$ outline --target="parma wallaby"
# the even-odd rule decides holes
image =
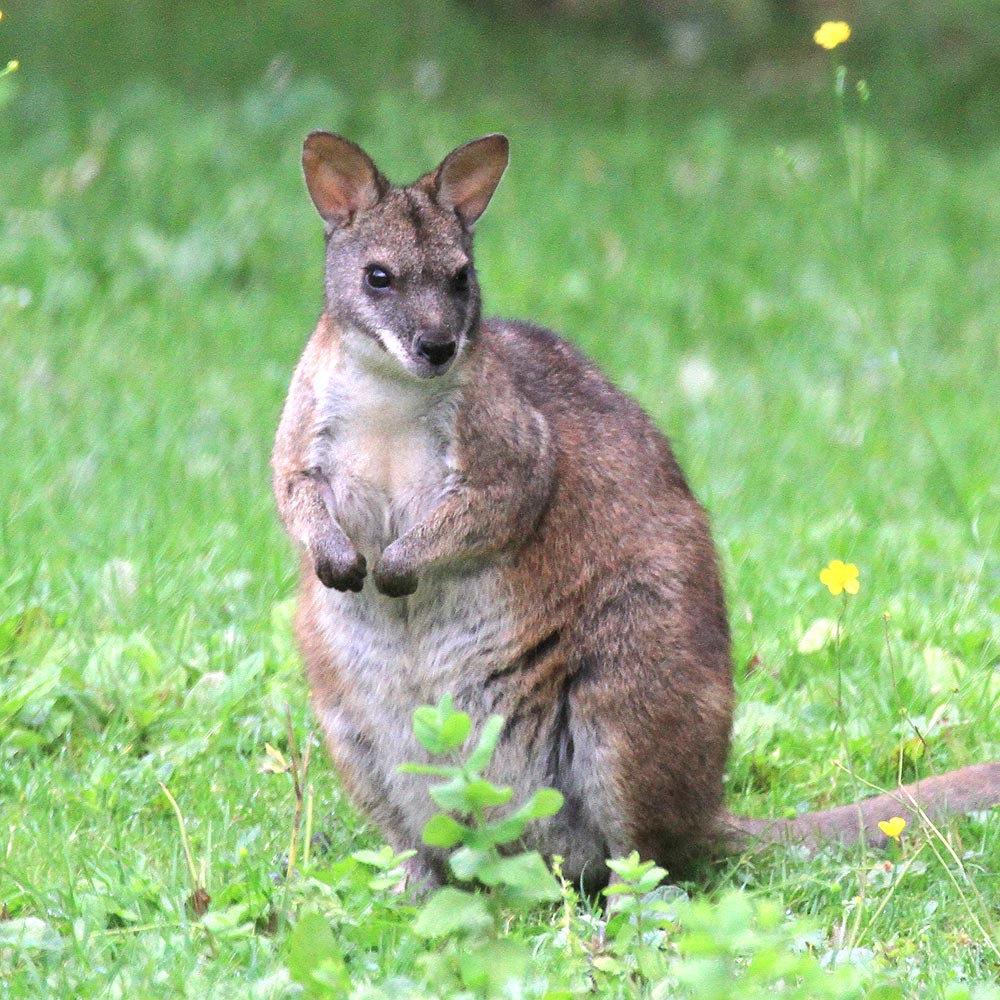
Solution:
[[[726,608],[706,516],[686,484],[666,439],[637,405],[556,334],[525,323],[483,319],[471,237],[508,163],[508,139],[492,134],[457,148],[434,170],[407,187],[392,186],[358,146],[332,133],[313,132],[304,143],[306,185],[326,228],[325,307],[294,375],[273,453],[275,494],[284,525],[302,548],[297,629],[316,713],[347,790],[396,849],[417,848],[413,877],[432,883],[444,877],[443,859],[421,844],[421,830],[434,809],[423,778],[397,772],[401,763],[425,758],[411,731],[412,710],[449,692],[480,726],[494,712],[506,718],[490,777],[514,787],[517,802],[539,786],[554,786],[566,797],[563,811],[528,831],[529,846],[563,856],[566,875],[597,887],[609,877],[604,859],[636,850],[676,873],[700,854],[741,847],[756,839],[878,836],[877,821],[912,814],[914,799],[925,810],[982,808],[1000,799],[1000,765],[980,764],[863,803],[776,823],[733,818],[723,806],[723,773],[729,744],[734,695]]]

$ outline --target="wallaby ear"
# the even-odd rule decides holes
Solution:
[[[320,215],[328,225],[335,227],[349,224],[356,213],[374,206],[388,186],[373,162],[359,146],[338,135],[323,131],[314,131],[309,134],[304,142],[302,160],[306,184],[310,195]]]
[[[466,227],[471,228],[486,209],[508,164],[510,143],[504,134],[494,133],[464,144],[448,155],[433,175],[436,200],[442,207],[454,209]]]

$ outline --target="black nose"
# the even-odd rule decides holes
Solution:
[[[426,360],[432,365],[437,366],[443,365],[453,357],[456,351],[456,342],[453,340],[441,341],[428,338],[418,338],[416,345],[417,354]]]

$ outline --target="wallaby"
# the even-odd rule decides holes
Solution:
[[[608,880],[605,859],[635,850],[678,874],[701,855],[742,848],[756,839],[878,838],[877,821],[913,814],[913,801],[929,812],[983,808],[1000,800],[1000,763],[969,767],[863,803],[777,822],[734,818],[723,806],[723,773],[729,745],[734,696],[727,614],[707,518],[686,483],[667,441],[644,412],[557,334],[525,323],[483,319],[471,239],[508,163],[508,140],[494,133],[461,146],[409,187],[392,186],[360,147],[330,132],[312,132],[302,150],[306,185],[326,228],[325,307],[293,377],[273,451],[274,487],[282,521],[302,549],[297,631],[316,713],[345,786],[395,849],[417,848],[410,875],[428,885],[445,878],[444,856],[421,845],[421,830],[434,809],[422,778],[397,772],[403,762],[427,759],[411,732],[411,712],[449,692],[479,726],[494,712],[507,719],[491,769],[491,779],[514,787],[517,802],[542,785],[560,789],[566,800],[559,814],[528,829],[525,846],[564,857],[563,873],[593,889]]]

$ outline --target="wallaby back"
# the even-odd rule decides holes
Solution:
[[[664,438],[638,406],[556,334],[527,324],[481,319],[471,235],[507,165],[507,140],[496,134],[465,144],[408,188],[391,186],[360,147],[327,132],[307,137],[302,160],[309,192],[326,226],[325,308],[294,374],[273,454],[275,496],[283,521],[302,551],[297,631],[316,712],[345,785],[396,849],[417,848],[414,876],[431,882],[445,877],[442,857],[421,844],[421,831],[432,811],[424,777],[398,773],[399,764],[425,758],[409,728],[412,709],[449,691],[479,726],[494,712],[506,717],[491,776],[524,798],[544,784],[563,791],[565,808],[527,836],[546,855],[562,854],[565,874],[595,887],[608,879],[605,859],[635,850],[676,872],[700,854],[762,835],[812,834],[807,817],[790,824],[756,824],[727,815],[721,797],[733,702],[727,615],[708,525]],[[1000,791],[995,768],[986,770],[971,800],[950,787],[944,800],[981,802]],[[817,825],[842,834],[851,825],[837,812]]]

